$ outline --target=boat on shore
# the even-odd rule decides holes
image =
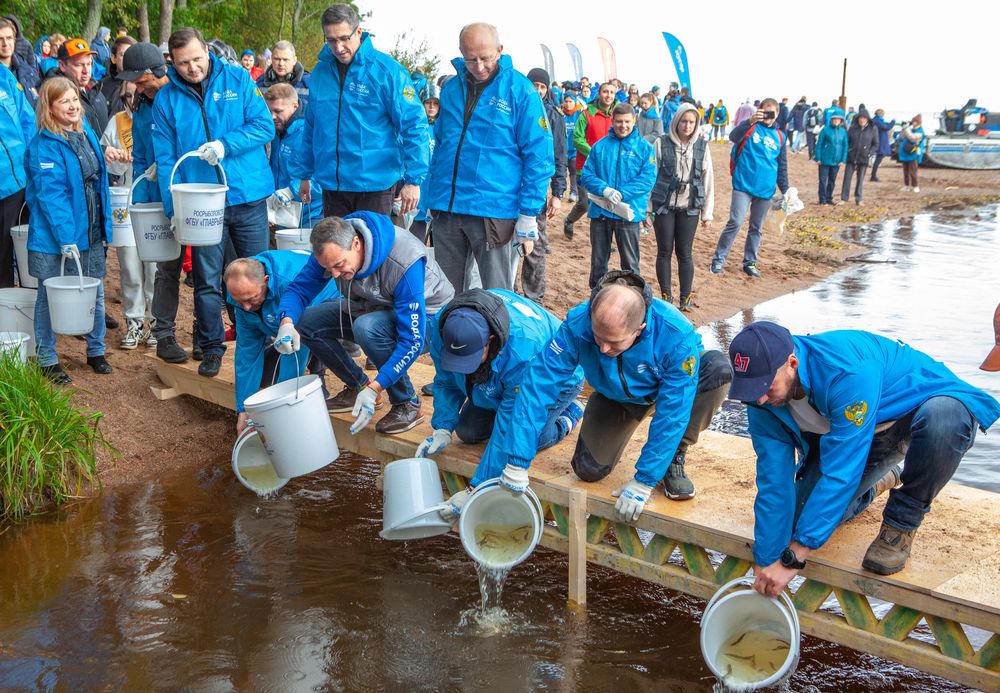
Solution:
[[[989,170],[1000,169],[1000,112],[992,112],[977,105],[976,99],[971,99],[961,109],[948,109],[939,114],[940,127],[928,137],[923,161],[924,165],[973,170]]]

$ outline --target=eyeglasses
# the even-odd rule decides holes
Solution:
[[[499,59],[499,54],[494,55],[494,56],[486,58],[482,58],[464,59],[463,62],[467,67],[471,67],[481,65],[486,66],[494,63]]]
[[[344,44],[348,44],[356,35],[357,29],[355,29],[349,34],[337,37],[325,37],[326,44],[333,46]]]

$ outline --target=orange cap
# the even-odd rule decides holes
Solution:
[[[80,38],[70,38],[62,44],[58,51],[58,60],[66,60],[83,55],[97,55],[96,51],[92,50],[87,42]]]
[[[993,323],[995,335],[995,345],[979,368],[986,371],[1000,371],[1000,303],[998,305],[994,315]]]

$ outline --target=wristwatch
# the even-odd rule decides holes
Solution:
[[[806,567],[805,561],[800,561],[789,547],[786,547],[782,552],[780,556],[780,562],[782,566],[786,568],[800,570]]]

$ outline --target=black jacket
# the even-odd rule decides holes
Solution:
[[[848,144],[847,163],[868,165],[870,155],[876,154],[878,147],[878,130],[870,120],[863,129],[858,122],[858,118],[856,116],[848,130]]]
[[[551,194],[556,197],[561,198],[566,188],[566,178],[565,173],[567,158],[567,142],[564,115],[552,99],[551,92],[549,92],[543,102],[549,126],[553,139],[554,162],[556,172],[551,180]]]

